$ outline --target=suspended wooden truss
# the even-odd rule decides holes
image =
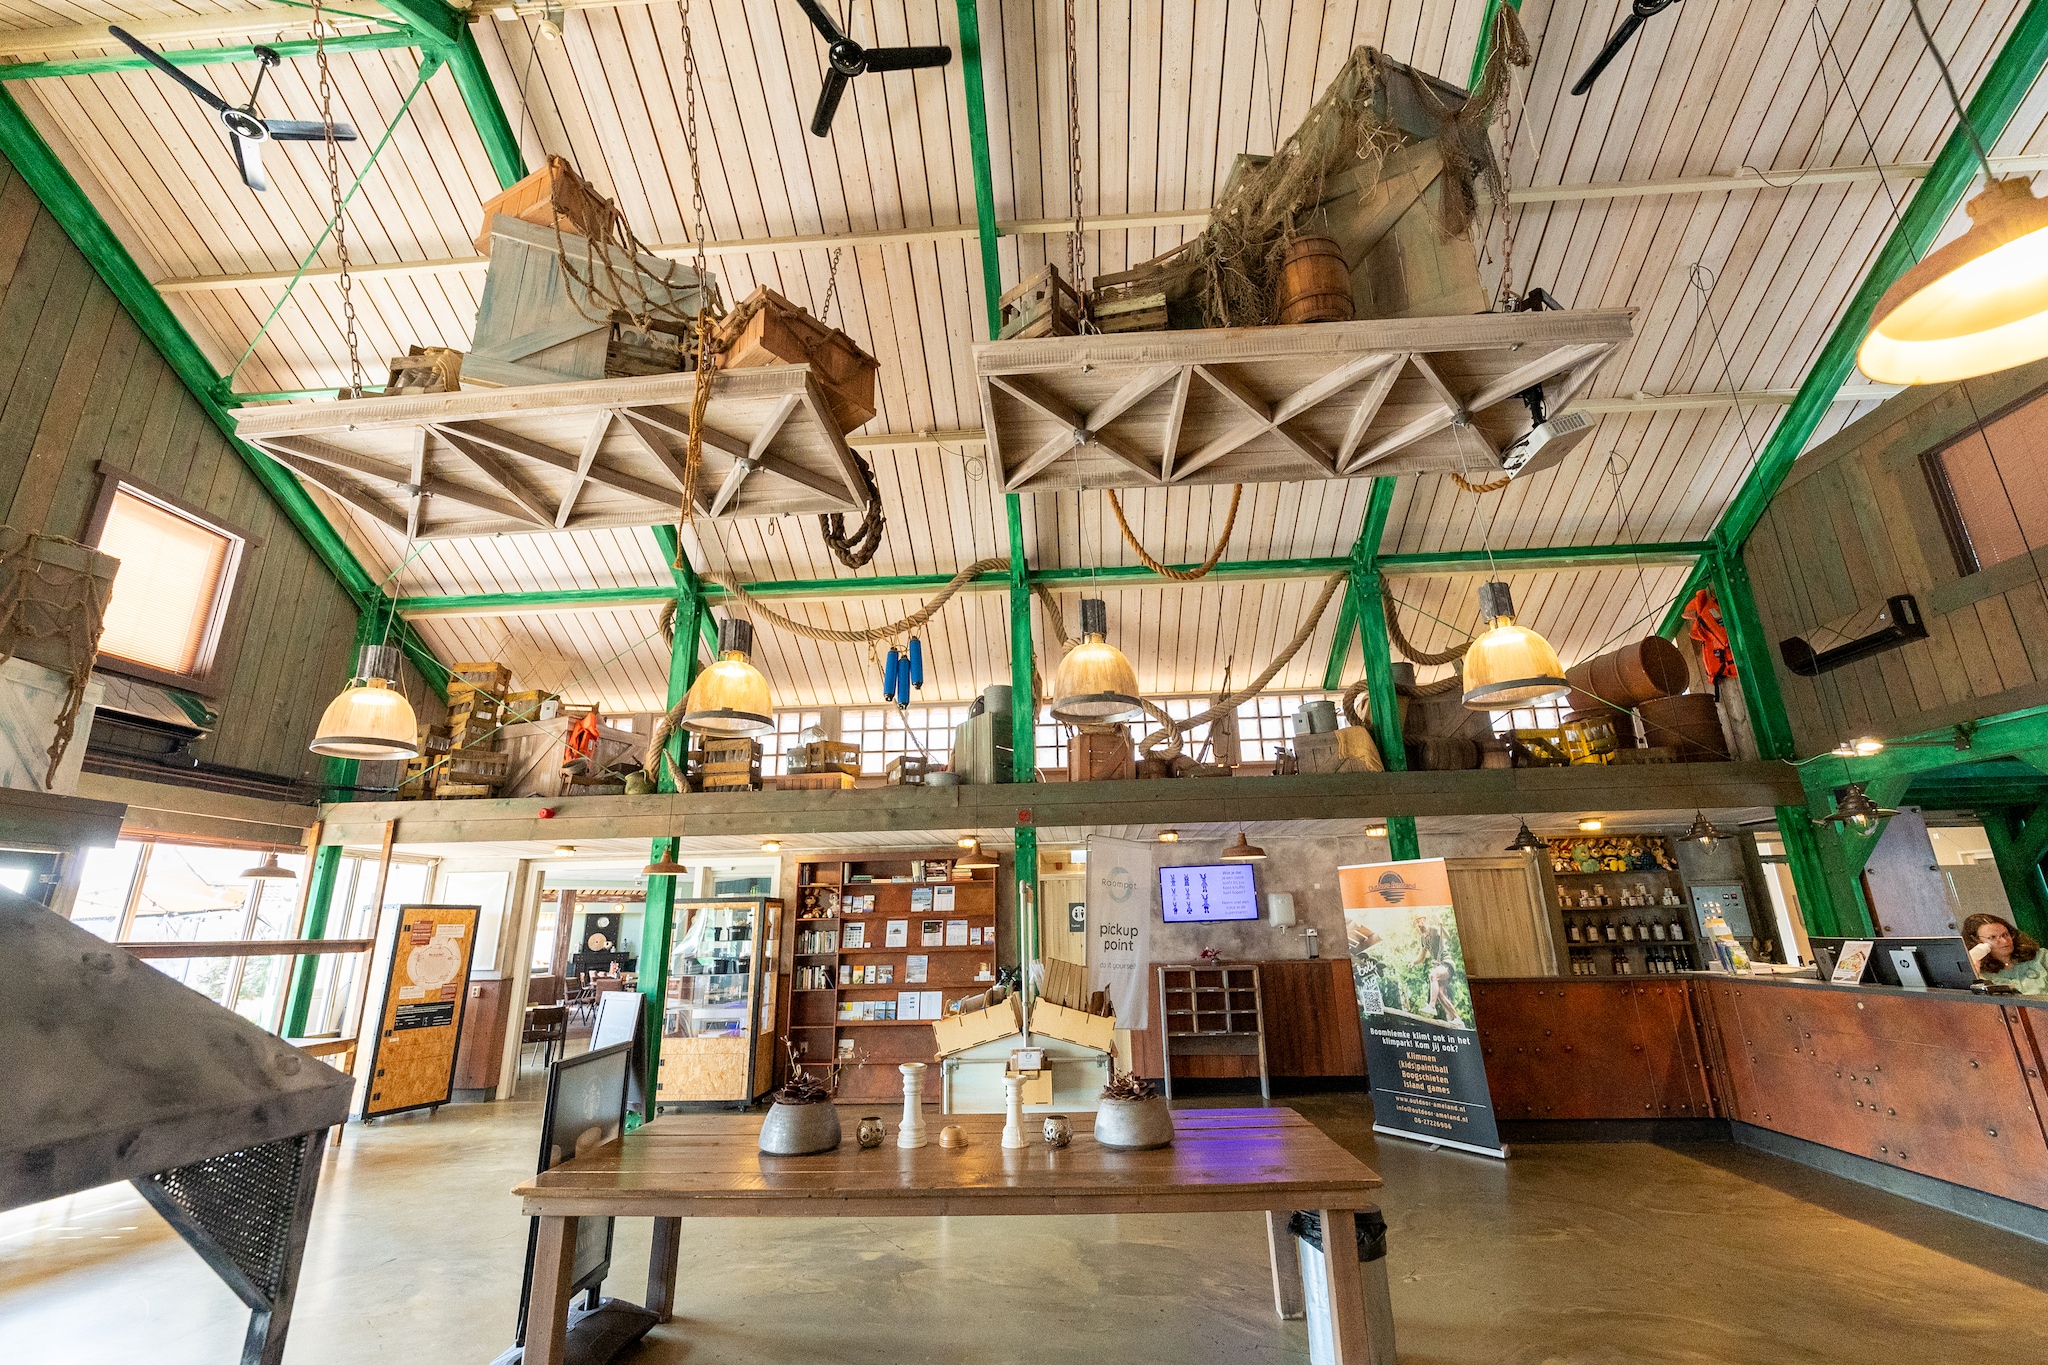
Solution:
[[[1151,332],[984,343],[973,347],[987,441],[1007,491],[1367,477],[1423,470],[1461,472],[1476,480],[1500,473],[1503,451],[1532,426],[1529,408],[1516,396],[1540,384],[1550,417],[1562,411],[1633,331],[1631,310],[1497,314],[1243,329]]]
[[[305,481],[408,538],[434,539],[673,522],[680,506],[695,374],[683,373],[470,392],[292,405],[237,412],[239,434]],[[791,365],[720,373],[705,414],[696,512],[712,518],[860,511],[865,503],[859,472],[809,366]]]

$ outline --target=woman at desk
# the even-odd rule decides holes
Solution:
[[[2002,917],[1985,913],[1970,915],[1963,923],[1962,934],[1979,977],[2008,984],[2029,995],[2048,993],[2048,959],[2034,940]]]

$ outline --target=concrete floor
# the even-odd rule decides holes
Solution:
[[[1537,1365],[1550,1362],[1975,1362],[2037,1358],[2048,1322],[2048,1248],[1733,1145],[1525,1145],[1506,1164],[1372,1137],[1364,1097],[1334,1094],[1290,1102],[1386,1176],[1392,1286],[1403,1365]],[[636,1360],[652,1365],[770,1365],[811,1360],[880,1365],[1083,1361],[1146,1365],[1306,1362],[1306,1329],[1273,1316],[1261,1221],[1238,1215],[706,1223],[686,1228],[678,1321],[657,1330]],[[378,1361],[488,1362],[511,1340],[526,1228],[507,1190],[534,1167],[538,1104],[467,1105],[351,1131],[326,1168],[289,1347],[288,1365]],[[226,1290],[126,1186],[0,1216],[0,1358],[12,1365],[224,1365],[237,1359],[246,1316]],[[611,1289],[636,1300],[645,1277],[647,1224],[620,1223]]]

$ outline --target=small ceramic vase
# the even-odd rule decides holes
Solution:
[[[860,1148],[866,1150],[879,1148],[884,1141],[885,1131],[883,1121],[877,1116],[864,1116],[859,1121],[857,1132],[857,1140]]]
[[[1064,1148],[1072,1141],[1073,1131],[1069,1117],[1060,1113],[1046,1116],[1043,1122],[1043,1135],[1045,1143],[1054,1148]]]
[[[922,1109],[922,1095],[923,1077],[926,1067],[925,1063],[903,1063],[898,1068],[903,1078],[904,1110],[896,1145],[901,1149],[923,1148],[928,1142],[926,1124]]]
[[[836,1149],[841,1141],[841,1130],[836,1106],[828,1102],[794,1105],[777,1102],[771,1106],[759,1136],[759,1148],[763,1153],[781,1156],[798,1156],[816,1154]]]
[[[964,1148],[969,1144],[964,1129],[957,1125],[948,1125],[942,1128],[940,1135],[940,1146],[947,1149],[959,1149]]]
[[[1142,1100],[1103,1098],[1100,1102],[1094,1130],[1096,1140],[1104,1147],[1127,1150],[1147,1150],[1165,1147],[1172,1142],[1174,1132],[1170,1109],[1162,1096],[1155,1095]]]

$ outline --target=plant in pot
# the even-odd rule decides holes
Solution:
[[[791,1059],[789,1080],[772,1096],[772,1103],[759,1137],[759,1148],[763,1153],[780,1156],[816,1155],[837,1148],[842,1138],[837,1108],[831,1101],[831,1089],[827,1082],[807,1072],[789,1039],[783,1038]],[[828,1075],[837,1068],[828,1068]]]
[[[1102,1091],[1093,1134],[1100,1145],[1121,1150],[1147,1150],[1165,1147],[1172,1142],[1174,1133],[1171,1113],[1164,1098],[1156,1093],[1148,1081],[1132,1073],[1117,1073],[1112,1066],[1111,1080]]]

